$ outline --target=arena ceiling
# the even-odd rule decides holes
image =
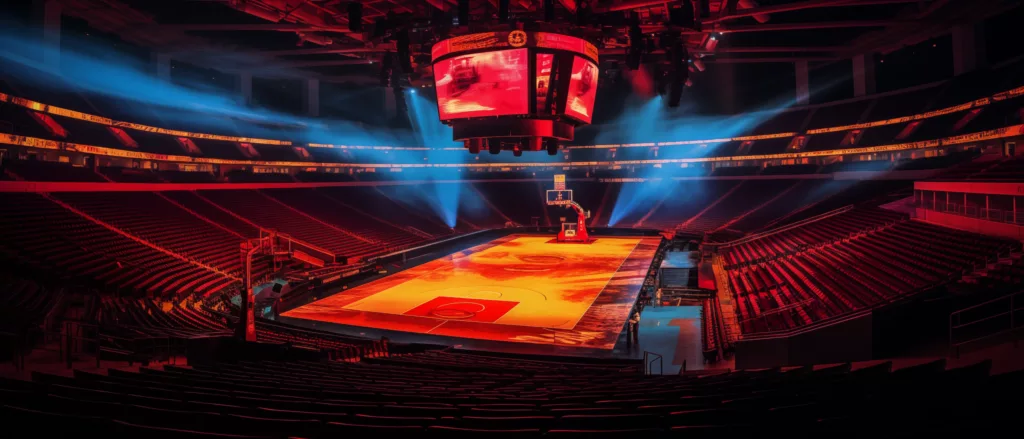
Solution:
[[[410,51],[420,69],[427,68],[424,58],[433,43],[447,36],[490,30],[507,29],[519,23],[528,28],[583,35],[599,46],[603,64],[623,60],[629,43],[628,30],[630,20],[638,17],[645,37],[673,31],[683,34],[691,55],[718,63],[825,62],[868,52],[884,53],[946,33],[954,24],[975,22],[1016,6],[1016,0],[706,0],[692,0],[697,15],[692,29],[669,25],[669,9],[681,7],[690,1],[612,0],[510,0],[508,24],[498,23],[500,0],[470,0],[469,25],[454,26],[459,0],[358,0],[362,7],[362,31],[349,30],[349,0],[60,0],[63,14],[86,20],[92,28],[119,36],[124,40],[190,62],[227,71],[249,71],[259,75],[292,74],[337,81],[375,79],[377,67],[372,65],[386,53],[396,51],[392,30],[407,29],[410,33]],[[545,4],[553,6],[553,13],[546,14]],[[649,55],[656,56],[661,51],[655,47]]]

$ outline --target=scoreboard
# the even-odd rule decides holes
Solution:
[[[455,140],[485,139],[522,140],[526,149],[539,149],[543,140],[572,140],[575,127],[591,123],[599,76],[597,46],[581,38],[546,32],[529,32],[514,30],[463,35],[438,42],[431,50],[433,72],[440,120],[453,127]]]

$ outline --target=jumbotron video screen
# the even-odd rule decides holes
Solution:
[[[536,113],[544,113],[547,107],[548,97],[550,93],[552,70],[554,59],[554,55],[549,53],[536,54]]]
[[[514,49],[463,55],[434,64],[434,72],[440,120],[459,118],[528,114],[528,51],[524,49]]]
[[[574,57],[565,111],[567,115],[589,124],[592,120],[599,74],[597,65],[581,57]]]
[[[466,34],[440,41],[431,47],[431,57],[440,121],[452,127],[452,140],[460,141],[472,155],[488,150],[493,155],[509,149],[517,158],[525,151],[546,151],[550,155],[556,155],[560,142],[573,141],[575,128],[592,123],[600,71],[597,47],[583,38],[546,32],[513,31]]]

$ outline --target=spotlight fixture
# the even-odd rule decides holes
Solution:
[[[558,151],[558,141],[555,139],[545,139],[545,145],[547,152],[549,156],[553,156],[557,155]]]
[[[719,41],[719,33],[711,33],[705,43],[705,49],[709,51],[714,51]]]
[[[672,70],[670,74],[669,89],[668,107],[673,108],[678,107],[681,99],[684,85],[689,79],[689,68],[688,63],[683,60],[689,60],[689,54],[687,49],[678,38],[673,41],[668,54]]]
[[[507,23],[509,18],[509,0],[499,0],[499,6],[498,19],[499,23]]]
[[[682,5],[678,7],[673,7],[669,9],[669,25],[689,29],[695,29],[695,25],[694,6],[691,0],[683,0]]]
[[[457,4],[457,26],[469,26],[470,9],[469,0],[459,0]]]
[[[401,71],[406,74],[411,74],[413,70],[411,62],[410,43],[408,31],[404,29],[396,33],[396,47],[398,59],[398,66]]]
[[[630,25],[629,30],[630,48],[628,49],[627,60],[627,65],[631,70],[635,70],[639,69],[643,54],[646,45],[643,37],[643,33],[639,23],[639,19],[634,17]]]
[[[380,85],[384,87],[387,87],[391,85],[392,70],[392,64],[393,64],[391,52],[386,52],[382,58],[381,65],[381,69],[379,73]]]
[[[353,2],[348,4],[348,27],[350,32],[362,32],[362,3],[358,2]]]

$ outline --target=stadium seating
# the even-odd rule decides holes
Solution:
[[[284,125],[269,127],[258,122],[204,117],[191,110],[164,108],[159,110],[126,104],[120,98],[87,92],[57,93],[46,87],[40,87],[38,80],[45,78],[53,84],[63,84],[63,79],[41,71],[0,73],[0,90],[18,98],[26,98],[93,115],[169,129],[187,130],[204,134],[187,138],[198,148],[194,150],[185,149],[174,136],[131,125],[120,125],[137,146],[126,146],[109,131],[102,120],[95,122],[59,111],[46,114],[68,132],[67,138],[55,138],[29,113],[39,107],[32,105],[8,105],[0,110],[0,127],[15,134],[155,154],[241,160],[304,161],[291,144],[273,144],[279,140],[289,139],[297,128]],[[967,75],[949,80],[863,98],[810,107],[804,107],[752,114],[763,119],[755,127],[739,135],[788,134],[776,138],[718,142],[708,155],[718,157],[736,154],[775,154],[793,151],[787,149],[794,137],[810,130],[892,119],[950,108],[1021,86],[1017,74],[1021,61],[1016,60],[985,74]],[[999,98],[976,108],[962,108],[949,112],[938,112],[920,120],[891,122],[862,129],[855,145],[840,144],[851,130],[842,129],[826,133],[804,134],[806,143],[798,149],[816,151],[852,147],[875,146],[977,132],[1019,123],[1020,100]],[[652,158],[646,148],[570,149],[570,160],[583,161],[616,159],[623,160]],[[326,162],[351,161],[356,157],[348,151],[325,148],[309,148],[313,160]],[[295,181],[290,174],[259,174],[227,171],[230,181]],[[413,153],[401,156],[403,161],[418,163],[422,160],[458,162],[463,155],[461,151],[431,153],[430,157]],[[247,139],[227,140],[213,136],[244,136],[248,135],[267,137],[271,143],[252,142],[253,155],[242,150]],[[664,148],[657,157],[692,154],[681,149]],[[735,175],[743,169],[715,169],[712,175]],[[38,81],[22,81],[25,76],[33,77]],[[747,171],[758,172],[756,166]],[[692,139],[661,139],[667,141]],[[382,178],[376,174],[367,178]]]
[[[414,231],[392,223],[384,217],[374,217],[349,204],[325,194],[315,189],[292,189],[288,190],[267,190],[266,194],[283,203],[328,222],[339,226],[358,235],[380,243],[382,249],[394,249],[418,242],[431,237],[424,232]]]
[[[1,180],[39,182],[147,183],[353,183],[349,186],[150,192],[101,192],[5,193],[0,196],[0,249],[7,260],[69,280],[132,297],[105,301],[106,316],[148,333],[185,337],[226,333],[231,317],[173,302],[188,297],[209,297],[234,288],[241,279],[240,243],[275,230],[336,255],[339,263],[365,263],[370,257],[454,234],[514,224],[557,225],[561,217],[572,216],[564,208],[545,205],[551,171],[431,169],[405,168],[400,173],[347,168],[328,173],[314,165],[297,172],[271,165],[216,165],[199,160],[129,159],[141,152],[209,159],[299,161],[308,158],[294,145],[221,136],[262,136],[272,139],[301,139],[286,126],[271,128],[254,122],[201,120],[190,110],[129,107],[119,99],[83,91],[64,93],[10,79],[0,72],[0,90],[11,95],[127,121],[152,124],[151,128],[119,124],[138,146],[119,140],[101,118],[79,117],[10,99],[0,106],[0,132],[128,151],[107,155],[60,146],[17,146],[4,156]],[[910,180],[845,181],[841,172],[943,169],[940,179],[1005,180],[1024,176],[1024,160],[981,155],[976,149],[923,158],[921,151],[899,157],[845,155],[839,158],[691,163],[651,176],[643,166],[613,169],[565,168],[577,201],[593,213],[590,226],[647,227],[698,235],[708,233],[708,243],[756,233],[726,246],[724,258],[743,333],[754,334],[797,328],[867,309],[961,278],[983,284],[1019,284],[1021,259],[1007,260],[1007,252],[1021,246],[911,221],[905,215],[870,207],[909,193]],[[990,75],[968,75],[911,89],[835,103],[760,113],[754,127],[730,136],[785,133],[765,139],[718,140],[697,146],[572,148],[550,163],[555,170],[562,161],[636,160],[768,154],[893,144],[965,134],[1020,123],[1020,100],[1011,95],[974,100],[1018,86],[1019,60]],[[261,339],[341,352],[361,343],[292,329],[259,331]],[[718,299],[704,303],[704,352],[709,358],[727,349]],[[11,303],[30,305],[33,320],[48,308],[40,302],[55,293],[51,289],[33,289],[20,282],[12,289]],[[464,163],[464,150],[418,156],[418,152],[401,153],[399,162]],[[309,148],[313,161],[350,162],[361,156],[343,148]],[[853,132],[848,127],[818,134],[808,131],[928,113],[928,117],[893,120]],[[38,116],[46,114],[67,133],[52,134]],[[256,279],[270,275],[270,265],[263,259],[256,265]],[[984,105],[944,112],[943,108],[971,102]],[[456,185],[422,182],[448,179],[472,180]],[[62,79],[40,72],[41,77],[57,85]],[[478,156],[479,163],[495,163],[496,157]],[[193,130],[172,135],[160,128]],[[195,120],[195,126],[181,126],[181,120]]]
[[[402,218],[402,223],[421,232],[436,236],[447,235],[453,233],[452,229],[437,219],[431,218],[430,213],[421,211],[413,207],[404,206],[398,201],[387,196],[386,188],[370,187],[355,187],[346,187],[318,188],[317,190],[336,200],[342,200],[351,205],[355,206],[376,218]]]
[[[224,318],[217,318],[196,305],[200,302],[187,300],[162,302],[149,298],[118,298],[108,297],[103,300],[101,313],[98,320],[108,333],[123,337],[156,336],[185,338],[201,336],[231,335]]]
[[[5,286],[0,294],[0,330],[13,332],[22,331],[28,328],[40,327],[47,313],[59,303],[64,290],[48,288],[36,282],[6,271],[0,272],[0,285]],[[6,346],[8,340],[3,340],[3,345]]]
[[[178,294],[195,293],[206,294],[218,291],[237,281],[226,272],[217,271],[197,260],[186,257],[140,239],[129,233],[108,227],[80,215],[59,204],[59,200],[41,194],[3,193],[0,209],[0,236],[6,252],[13,254],[37,267],[43,267],[71,276],[81,277],[111,287],[155,294]]]
[[[1020,248],[1020,243],[955,231],[908,219],[899,214],[878,209],[857,208],[745,241],[729,248],[725,258],[729,272],[729,288],[736,295],[743,333],[752,333],[790,329],[872,307],[962,276]]]
[[[225,336],[231,336],[237,323],[239,310],[235,307],[219,307],[216,298],[189,296],[168,300],[149,298],[125,298],[103,297],[102,310],[97,318],[103,334],[111,339],[112,344],[122,344],[126,341],[158,337],[178,339]],[[387,354],[387,344],[379,341],[299,328],[285,324],[259,318],[256,323],[257,340],[262,343],[284,344],[322,352],[331,360],[348,360]]]
[[[808,247],[840,240],[866,230],[906,219],[906,217],[897,213],[879,209],[862,208],[849,210],[829,217],[827,221],[818,221],[798,227],[791,228],[733,246],[726,254],[726,262],[732,266],[768,259],[790,254],[798,250]]]
[[[128,232],[186,256],[220,268],[239,277],[242,272],[241,259],[238,255],[239,246],[246,239],[255,237],[243,235],[181,208],[160,194],[148,192],[114,192],[110,193],[62,193],[53,195],[93,216]],[[255,275],[258,279],[265,269]]]
[[[4,163],[5,170],[23,180],[32,181],[97,182],[109,182],[105,177],[89,168],[60,163],[37,160],[11,160]]]
[[[1,380],[2,409],[9,427],[47,436],[82,431],[112,437],[258,437],[262,438],[359,436],[377,434],[417,437],[621,437],[625,435],[651,437],[714,437],[756,434],[791,437],[892,437],[904,435],[990,434],[1012,424],[1009,408],[1020,402],[1021,373],[989,376],[989,362],[946,371],[944,360],[893,370],[890,362],[852,369],[850,364],[788,370],[743,371],[705,376],[644,376],[627,367],[597,364],[543,361],[459,353],[430,352],[351,363],[265,361],[140,369],[137,373],[112,369],[105,375],[78,371],[72,377],[34,373],[31,381]]]
[[[200,196],[264,228],[277,230],[291,235],[296,238],[327,249],[343,257],[355,257],[372,254],[376,247],[382,246],[379,242],[360,236],[337,225],[331,224],[276,200],[259,191],[249,190],[234,190],[232,191],[202,191]]]
[[[733,191],[713,205],[709,205],[706,210],[692,217],[680,226],[680,230],[687,231],[713,231],[719,228],[732,225],[732,220],[737,220],[754,213],[767,205],[775,204],[779,199],[780,193],[783,197],[792,187],[798,183],[791,180],[776,180],[754,181],[743,181]],[[791,210],[798,206],[787,202],[784,198],[782,202]]]

